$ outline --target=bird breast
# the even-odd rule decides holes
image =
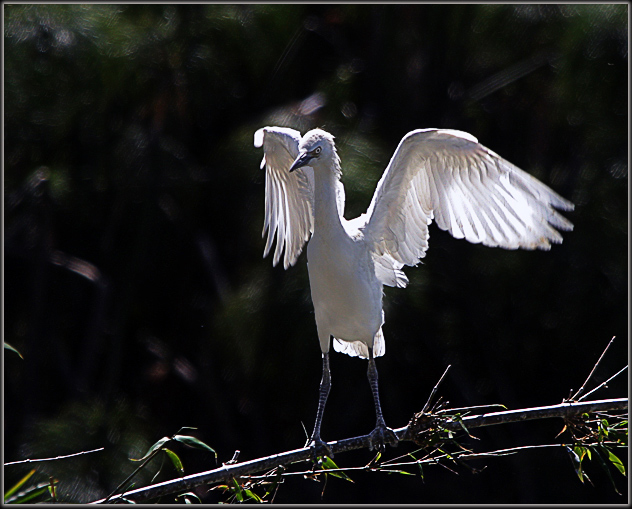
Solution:
[[[373,339],[382,323],[382,286],[376,276],[371,257],[363,238],[351,238],[343,232],[335,239],[319,235],[317,230],[307,246],[309,280],[318,329],[340,339],[352,341],[360,340],[372,344]]]

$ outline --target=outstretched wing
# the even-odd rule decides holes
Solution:
[[[428,248],[428,226],[434,218],[441,229],[449,231],[455,238],[466,238],[469,242],[510,249],[550,249],[550,241],[560,243],[563,236],[555,229],[572,230],[573,225],[553,208],[572,210],[574,206],[541,182],[478,143],[477,139],[467,133],[451,130],[424,129],[410,132],[401,141],[379,183],[367,212],[368,220],[364,229],[365,237],[374,243],[374,250],[377,255],[388,254],[396,260],[395,268],[417,264]]]
[[[260,167],[266,170],[265,191],[265,216],[262,237],[268,232],[264,254],[264,258],[270,252],[275,234],[276,240],[273,261],[274,267],[278,263],[284,250],[283,263],[285,269],[294,264],[313,231],[313,207],[314,183],[313,168],[305,167],[291,173],[289,171],[291,164],[298,155],[298,147],[301,137],[300,133],[293,129],[278,127],[266,127],[256,131],[254,138],[255,147],[263,146],[264,156]]]

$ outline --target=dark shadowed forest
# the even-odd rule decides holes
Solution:
[[[447,128],[465,131],[575,204],[575,210],[563,213],[575,226],[551,251],[512,251],[469,244],[431,225],[428,255],[418,267],[404,269],[411,282],[407,289],[384,289],[386,355],[377,359],[383,410],[388,426],[401,427],[422,408],[440,375],[452,365],[438,393],[455,408],[496,403],[511,409],[558,404],[582,384],[609,340],[618,336],[595,375],[595,386],[627,365],[628,350],[628,4],[401,5],[168,4],[4,5],[4,340],[23,355],[4,349],[4,462],[64,455],[104,447],[100,452],[57,461],[4,467],[4,485],[11,486],[35,467],[32,484],[57,478],[59,502],[85,502],[105,497],[138,465],[128,458],[141,458],[151,444],[185,427],[219,454],[173,445],[188,474],[211,469],[240,452],[240,462],[302,447],[314,424],[322,365],[304,255],[287,271],[263,257],[264,171],[259,168],[263,152],[252,145],[254,132],[265,125],[326,129],[336,137],[347,198],[346,218],[365,212],[379,178],[403,135],[416,128]],[[297,476],[286,480],[275,495],[277,503],[626,503],[628,479],[612,468],[609,475],[595,460],[585,466],[592,482],[580,482],[565,448],[534,449],[464,465],[428,466],[409,475],[353,471],[354,484],[330,475],[326,484]],[[371,432],[376,420],[364,360],[331,353],[332,387],[323,422],[323,440],[337,440]],[[563,420],[551,419],[478,429],[458,442],[479,451],[564,442]],[[375,455],[364,449],[335,456],[339,467],[364,466]],[[595,394],[596,399],[628,396],[626,372]],[[195,493],[208,504],[228,499],[223,491],[199,488]],[[150,483],[161,465],[157,459],[139,476],[136,487]],[[415,450],[413,443],[385,450],[389,458]],[[156,481],[179,475],[166,462]],[[627,466],[627,449],[617,454]]]

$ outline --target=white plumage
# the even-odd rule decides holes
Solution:
[[[433,219],[441,229],[449,231],[454,237],[489,246],[510,249],[550,249],[551,242],[560,244],[562,237],[558,230],[572,230],[572,224],[554,209],[573,210],[573,204],[530,175],[483,146],[469,133],[451,130],[429,129],[411,131],[401,140],[379,183],[366,213],[352,220],[344,219],[344,189],[340,180],[340,163],[332,135],[320,129],[311,130],[303,138],[297,130],[266,126],[255,133],[255,146],[264,148],[262,166],[266,168],[265,219],[263,235],[267,234],[264,256],[268,254],[276,237],[273,265],[282,260],[285,269],[295,263],[306,242],[310,284],[323,360],[323,375],[316,426],[311,440],[317,448],[327,447],[320,438],[320,422],[330,385],[328,357],[331,337],[336,351],[369,359],[369,378],[376,406],[377,424],[371,436],[373,444],[380,446],[397,441],[384,423],[380,409],[374,357],[384,354],[382,298],[382,285],[404,288],[409,282],[402,270],[403,265],[415,266],[426,254],[429,236],[428,227]]]

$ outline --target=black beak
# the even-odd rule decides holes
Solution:
[[[292,164],[288,172],[292,172],[302,167],[307,166],[313,157],[309,153],[305,152],[305,153],[300,154]]]

